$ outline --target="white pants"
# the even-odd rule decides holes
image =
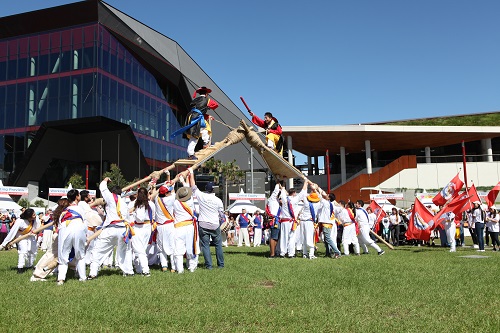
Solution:
[[[303,243],[302,230],[302,226],[303,225],[299,224],[296,226],[296,230],[294,231],[296,236],[295,239],[295,249],[298,251],[303,251]]]
[[[368,250],[367,245],[369,245],[375,249],[378,253],[382,251],[381,249],[376,243],[370,236],[370,228],[368,224],[364,225],[360,225],[360,231],[358,237],[359,242],[363,247],[364,253],[368,253]]]
[[[24,268],[27,261],[26,267],[33,267],[34,263],[37,253],[37,244],[35,235],[34,235],[22,240],[17,243],[18,257],[18,268]],[[22,235],[19,232],[16,238]]]
[[[262,229],[258,228],[254,228],[254,247],[257,247],[261,245],[262,235]]]
[[[190,224],[182,227],[175,228],[175,246],[174,250],[175,262],[175,268],[178,273],[183,273],[184,269],[183,262],[183,257],[185,253],[187,262],[187,268],[191,271],[197,268],[198,262],[198,255],[200,250],[198,240],[196,240],[196,245],[194,238],[194,225]],[[192,249],[194,245],[197,249]]]
[[[43,232],[42,242],[41,249],[42,251],[46,251],[51,248],[52,244],[52,240],[53,230],[45,229]]]
[[[456,224],[453,222],[449,223],[445,223],[445,231],[447,236],[447,240],[449,244],[450,242],[450,252],[456,252],[456,243],[455,239],[456,231]]]
[[[157,226],[157,244],[160,260],[161,266],[164,268],[168,267],[168,258],[170,258],[171,268],[175,269],[174,253],[175,243],[175,233],[174,222]]]
[[[107,226],[101,233],[96,240],[91,256],[90,270],[89,275],[96,276],[101,265],[108,256],[112,255],[114,247],[116,246],[116,258],[118,267],[122,270],[124,274],[134,274],[132,262],[132,254],[130,242],[125,243],[123,239],[123,234],[125,231],[125,227]]]
[[[349,255],[349,244],[353,244],[354,246],[354,250],[356,254],[359,254],[359,245],[358,240],[356,234],[355,224],[353,223],[347,226],[344,226],[342,238],[342,244],[344,251],[344,255]]]
[[[190,137],[187,149],[187,152],[189,156],[194,155],[195,151],[195,148],[199,139],[199,138]],[[210,142],[210,136],[207,129],[203,129],[200,131],[200,135],[203,141],[204,145],[208,145]]]
[[[277,251],[280,256],[284,256],[288,253],[289,256],[295,256],[295,243],[296,231],[291,231],[293,222],[289,221],[290,222],[280,222],[280,230],[279,239],[277,247]]]
[[[238,241],[238,245],[240,248],[243,244],[243,240],[245,244],[245,246],[249,247],[250,245],[250,241],[249,237],[248,228],[240,228],[239,232]]]
[[[148,222],[147,224],[135,224],[133,228],[134,228],[135,234],[131,240],[131,244],[134,257],[134,261],[136,264],[136,269],[137,273],[141,273],[145,274],[149,273],[148,257],[147,256],[146,251],[151,235],[151,226]]]
[[[38,261],[34,271],[33,275],[38,278],[45,278],[58,266],[53,263],[57,262],[58,248],[58,240],[57,242],[58,234],[53,234],[51,244],[51,246]],[[48,269],[44,270],[47,266],[52,266]]]
[[[58,281],[65,281],[67,273],[70,253],[73,248],[75,250],[74,258],[76,265],[79,278],[82,280],[86,279],[85,253],[85,249],[87,226],[81,219],[74,219],[66,226],[65,222],[62,223],[59,230],[58,243]]]
[[[302,250],[304,255],[309,257],[313,257],[314,255],[314,224],[312,220],[301,220],[300,224],[301,226],[302,235],[301,235],[303,247]]]

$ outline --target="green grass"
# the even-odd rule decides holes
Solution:
[[[448,117],[444,117],[426,118],[406,120],[386,122],[384,123],[379,123],[377,124],[390,125],[422,126],[499,126],[500,122],[500,112],[493,112],[489,113],[466,115],[461,115]]]
[[[208,271],[200,267],[195,273],[186,272],[182,275],[161,272],[155,268],[150,279],[139,276],[124,278],[117,271],[104,269],[97,280],[82,283],[72,278],[63,286],[56,286],[54,276],[47,282],[29,282],[30,273],[16,274],[17,251],[0,252],[0,275],[2,307],[0,314],[0,327],[2,331],[23,332],[57,332],[61,331],[92,332],[99,331],[118,332],[394,332],[498,332],[500,323],[498,275],[500,262],[500,253],[486,251],[487,259],[466,259],[459,256],[479,254],[471,248],[458,248],[458,253],[449,253],[447,249],[403,246],[380,257],[373,252],[369,255],[344,257],[338,260],[322,258],[310,260],[300,258],[270,260],[265,257],[267,248],[225,248],[226,269]],[[321,245],[319,255],[324,253]]]

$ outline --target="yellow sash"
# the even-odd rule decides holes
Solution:
[[[164,215],[167,219],[168,220],[173,220],[173,218],[169,212],[168,211],[163,201],[160,197],[157,198],[159,203],[160,208],[162,211]]]
[[[34,221],[30,222],[29,226],[21,232],[21,235],[25,235],[29,233],[30,232],[31,232],[34,222],[32,222]]]

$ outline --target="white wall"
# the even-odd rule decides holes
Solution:
[[[444,186],[460,171],[460,178],[464,180],[463,168],[463,163],[419,163],[416,169],[406,169],[379,185],[380,188],[434,189],[440,188]],[[467,178],[469,187],[474,183],[476,187],[481,186],[495,186],[500,180],[500,162],[467,162]]]

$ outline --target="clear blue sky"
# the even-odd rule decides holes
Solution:
[[[500,0],[466,0],[375,0],[247,1],[221,0],[212,1],[124,0],[109,0],[108,3],[178,42],[233,101],[244,111],[238,96],[243,96],[256,113],[273,112],[283,125],[327,125],[346,124],[495,111],[500,109]],[[24,0],[20,1],[3,1],[0,16],[4,16],[73,2],[61,0]]]

